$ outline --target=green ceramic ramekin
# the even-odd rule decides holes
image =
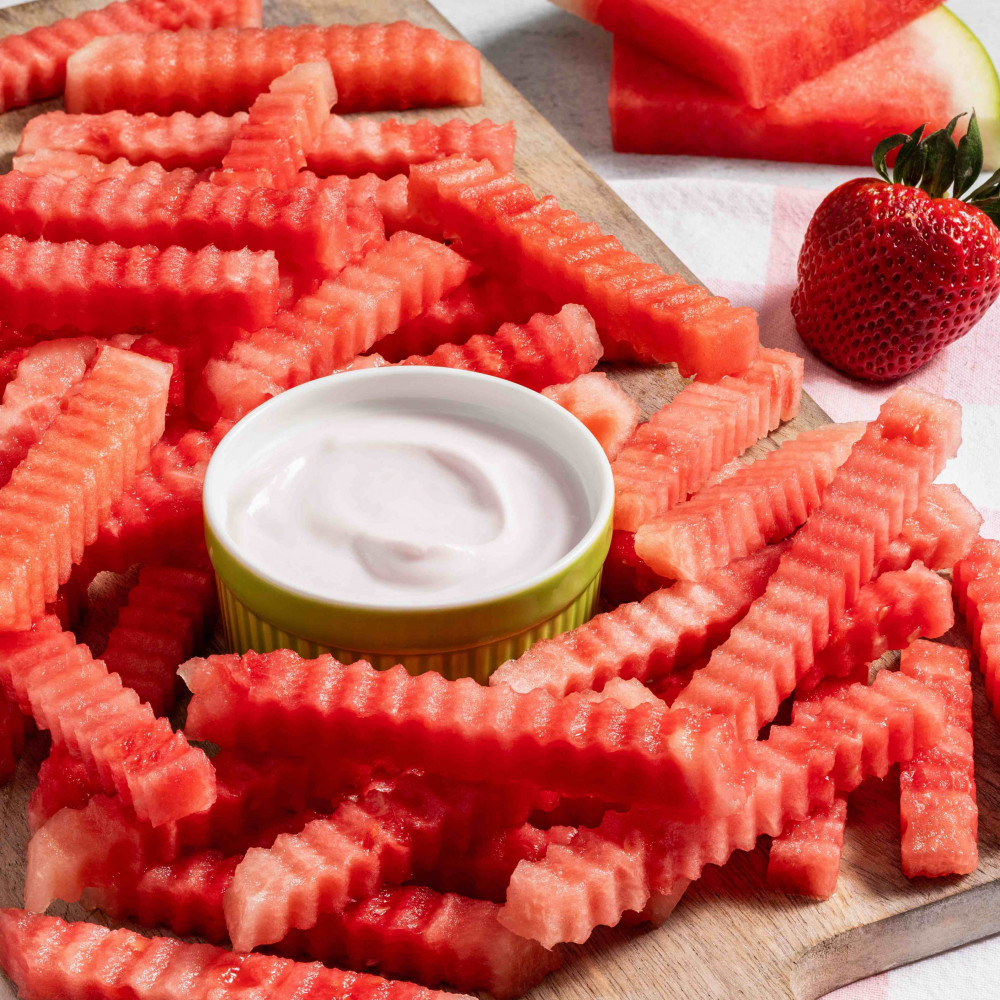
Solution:
[[[540,394],[501,379],[449,369],[406,367],[349,372],[310,382],[274,398],[241,420],[219,445],[209,465],[203,494],[207,544],[217,578],[223,622],[230,650],[238,653],[290,648],[309,658],[328,651],[345,663],[363,658],[384,669],[401,662],[412,674],[434,669],[450,678],[470,676],[484,682],[499,664],[526,651],[533,643],[584,623],[597,608],[602,566],[610,546],[614,494],[610,466],[597,440],[578,419]],[[278,581],[241,554],[226,526],[229,495],[238,474],[257,462],[263,450],[320,411],[331,412],[340,406],[388,400],[414,399],[450,416],[468,416],[535,439],[560,454],[577,477],[590,514],[590,527],[569,553],[541,574],[476,602],[408,608],[328,600]]]

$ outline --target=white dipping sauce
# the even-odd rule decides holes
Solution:
[[[413,400],[398,405],[361,403],[341,408],[288,434],[237,480],[228,500],[228,530],[239,549],[251,564],[280,582],[319,597],[356,604],[419,607],[479,600],[526,582],[547,570],[583,539],[593,517],[580,479],[556,452],[531,437],[478,420],[438,414]]]

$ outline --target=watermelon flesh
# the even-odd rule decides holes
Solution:
[[[641,260],[594,225],[561,208],[552,196],[540,200],[512,174],[503,174],[487,162],[452,157],[412,167],[408,188],[409,206],[426,220],[436,220],[448,236],[460,238],[464,252],[481,264],[506,271],[559,302],[583,304],[595,318],[607,351],[625,341],[630,355],[645,362],[677,363],[683,374],[715,379],[747,369],[759,347],[756,315],[750,309],[733,307],[729,302]]]
[[[451,855],[465,855],[484,830],[522,825],[540,797],[520,789],[507,795],[484,786],[465,785],[410,773],[374,782],[358,801],[346,801],[331,816],[315,819],[299,832],[278,836],[269,848],[251,848],[240,863],[224,899],[227,927],[235,949],[247,951],[258,945],[279,942],[293,929],[309,929],[317,924],[319,914],[341,912],[351,898],[362,898],[377,892],[383,884],[399,884],[414,877],[417,861],[425,868],[443,868]]]
[[[984,678],[986,691],[995,715],[1000,719],[1000,691],[997,686],[1000,675],[1000,542],[990,539],[979,539],[966,557],[956,565],[953,578],[954,590],[959,609],[967,621],[973,640],[973,651]]]
[[[715,472],[799,411],[804,361],[794,354],[774,349],[762,349],[757,359],[743,375],[725,378],[713,384],[696,381],[687,385],[670,402],[639,427],[632,440],[626,444],[613,464],[615,480],[615,528],[634,532],[643,524],[660,516],[701,488]]]
[[[398,233],[379,249],[320,285],[316,292],[299,300],[290,312],[280,313],[275,327],[239,337],[225,358],[213,359],[205,369],[205,385],[213,398],[206,402],[206,415],[216,408],[227,418],[236,419],[283,390],[337,370],[361,352],[370,348],[380,336],[398,328],[401,323],[418,315],[466,279],[472,265],[445,246],[411,233]]]
[[[14,776],[19,758],[23,750],[25,733],[24,719],[17,705],[4,695],[0,699],[0,784],[4,784]]]
[[[502,378],[540,391],[551,386],[570,382],[581,374],[590,372],[600,359],[603,348],[592,318],[583,306],[568,304],[555,315],[535,314],[525,324],[505,323],[492,335],[475,335],[462,345],[443,344],[426,357],[411,356],[395,364],[402,366],[431,366],[453,368]],[[380,355],[374,353],[358,358],[347,370],[389,366]]]
[[[900,772],[900,792],[901,848],[903,872],[908,877],[968,874],[978,867],[978,814],[974,773],[972,695],[969,655],[966,651],[942,644],[919,640],[901,653],[900,672],[921,681],[940,695],[946,707],[947,727],[938,744],[917,754]]]
[[[891,539],[899,535],[905,518],[915,511],[921,495],[956,452],[960,441],[961,411],[957,403],[904,388],[888,399],[824,492],[822,503],[795,537],[765,591],[674,703],[673,709],[717,711],[731,720],[746,739],[754,737],[814,664],[816,654],[828,644],[830,630],[872,576]]]
[[[17,152],[18,158],[45,152],[67,152],[92,156],[108,164],[122,157],[135,166],[154,161],[168,170],[184,167],[201,170],[220,166],[237,132],[248,116],[244,111],[226,117],[212,113],[198,117],[182,111],[165,117],[153,114],[133,115],[123,111],[114,111],[101,115],[72,115],[62,111],[52,111],[34,117],[25,125]]]
[[[86,545],[95,539],[100,521],[148,463],[151,449],[163,431],[170,371],[163,363],[106,346],[54,421],[31,448],[0,493],[0,579],[0,630],[26,629],[43,614],[45,604],[56,599],[59,587],[68,581],[73,565],[81,561]]]
[[[104,161],[95,156],[76,152],[61,150],[42,150],[34,153],[16,155],[13,160],[13,169],[29,177],[45,177],[52,176],[66,180],[82,178],[92,183],[104,180],[125,179],[135,183],[141,179],[155,183],[169,182],[188,189],[206,177],[185,166],[168,171],[158,163],[149,162],[137,167],[124,158]]]
[[[125,32],[154,32],[181,28],[250,27],[261,23],[261,0],[213,0],[207,3],[196,0],[126,0],[111,3],[104,7],[33,29],[23,34],[8,35],[0,41],[0,112],[58,95],[63,91],[68,58],[94,38]]]
[[[273,320],[278,301],[278,264],[273,254],[245,250],[221,251],[212,246],[193,251],[178,247],[122,247],[115,243],[91,244],[80,241],[58,243],[0,235],[0,320],[19,327],[34,324],[54,331],[66,327],[105,335],[137,328],[164,332],[174,337],[190,336],[191,328],[242,327],[255,330]]]
[[[258,96],[251,107],[248,119],[238,130],[219,170],[212,174],[212,182],[220,185],[239,184],[249,187],[270,187],[285,189],[295,187],[298,173],[306,166],[306,151],[314,146],[330,117],[330,109],[338,97],[329,63],[322,60],[299,64],[272,82],[268,91]]]
[[[758,461],[745,466],[715,486],[699,492],[660,517],[639,526],[635,536],[635,553],[657,574],[668,578],[695,580],[704,579],[712,569],[725,566],[791,534],[808,519],[819,504],[823,492],[863,432],[864,424],[833,425],[799,434]]]
[[[60,413],[62,401],[83,379],[98,354],[99,344],[93,337],[42,342],[29,349],[19,364],[14,378],[5,386],[0,413],[0,486],[6,485],[15,469]]]
[[[339,113],[481,103],[479,52],[466,42],[446,39],[436,31],[401,21],[391,24],[335,25],[325,28],[309,25],[261,29],[193,31],[150,35],[124,34],[95,40],[72,56],[66,67],[66,110],[72,113],[102,113],[117,109],[138,113],[152,112],[163,115],[179,111],[228,114],[248,110],[258,95],[267,90],[273,80],[300,63],[323,59],[329,63],[337,86]]]
[[[67,180],[54,176],[32,177],[18,170],[0,176],[0,224],[5,232],[31,239],[43,238],[57,242],[79,239],[93,243],[114,242],[126,246],[181,246],[193,251],[212,244],[220,250],[272,250],[279,260],[301,267],[332,268],[342,266],[347,250],[346,210],[343,197],[333,189],[315,191],[302,187],[289,191],[216,187],[209,183],[182,184],[155,164],[133,169],[129,176],[95,182],[82,178]],[[147,179],[150,171],[160,171],[163,180],[156,182]]]
[[[126,930],[111,931],[102,926],[81,922],[69,924],[61,919],[7,909],[0,912],[0,964],[15,983],[23,1000],[45,1000],[56,995],[63,1000],[89,1000],[98,995],[128,994],[134,1000],[157,1000],[169,996],[184,996],[186,1000],[226,1000],[265,990],[270,1000],[291,1000],[313,990],[317,996],[337,997],[341,1000],[447,1000],[454,996],[408,983],[389,981],[367,974],[331,970],[314,963],[307,964],[262,954],[242,955],[209,945],[185,943],[171,938],[148,938]]]
[[[900,537],[891,544],[879,563],[879,572],[904,568],[914,561],[920,561],[930,568],[937,570],[950,570],[969,552],[978,536],[983,520],[982,516],[956,486],[936,483],[929,487],[912,515],[905,520]]]
[[[809,0],[804,4],[791,0],[776,0],[750,5],[734,0],[554,0],[561,5],[683,71],[708,82],[754,108],[767,107],[808,80],[822,74],[938,5],[934,0]]]
[[[137,584],[129,591],[126,605],[121,609],[101,657],[109,669],[118,674],[125,685],[136,691],[142,701],[149,703],[157,715],[168,715],[174,704],[174,692],[177,667],[192,655],[196,644],[203,638],[207,619],[215,607],[215,582],[212,573],[148,564],[141,569]]]
[[[988,165],[1000,162],[1000,82],[989,57],[974,35],[949,11],[941,7],[760,110],[684,72],[681,64],[660,62],[643,49],[618,38],[615,43],[609,102],[614,148],[621,152],[687,154],[871,166],[872,149],[885,137],[927,123],[927,132],[945,127],[958,109],[977,108]]]
[[[674,581],[663,578],[654,573],[635,553],[634,533],[618,529],[613,531],[610,549],[603,566],[601,585],[602,598],[614,606],[638,601],[660,589],[671,586]]]
[[[580,420],[598,440],[610,461],[615,459],[624,445],[634,434],[640,417],[640,407],[631,397],[604,373],[586,373],[565,384],[552,386],[543,390],[543,394],[565,408]]]
[[[847,799],[838,796],[831,805],[821,807],[806,819],[793,825],[790,830],[772,841],[768,859],[767,885],[778,892],[802,895],[821,900],[830,898],[836,890],[844,840],[847,812]]]
[[[328,656],[306,661],[287,650],[263,656],[249,652],[245,657],[217,656],[189,661],[179,671],[193,693],[186,728],[192,737],[252,752],[337,755],[413,767],[460,780],[475,780],[488,768],[495,781],[527,781],[558,792],[640,801],[653,797],[667,809],[700,809],[713,816],[731,812],[738,801],[742,756],[727,721],[647,705],[629,711],[612,700],[594,703],[578,694],[559,700],[542,690],[520,695],[508,686],[482,687],[470,678],[450,682],[434,672],[410,677],[401,666],[379,672],[363,661],[345,667]],[[502,734],[492,724],[499,711],[508,720]],[[587,761],[585,768],[569,766],[575,761]]]
[[[116,792],[135,809],[137,815],[157,825],[209,808],[215,796],[215,772],[204,752],[189,746],[183,735],[172,731],[167,720],[159,719],[99,661],[92,658],[86,646],[77,646],[71,633],[63,633],[54,619],[46,619],[31,632],[9,633],[0,642],[3,658],[0,676],[8,697],[33,716],[40,728],[47,729],[85,765],[92,779],[99,779],[106,792]]]
[[[637,678],[644,683],[678,670],[710,652],[747,612],[753,601],[763,593],[768,579],[777,567],[782,550],[775,546],[710,574],[703,583],[679,582],[651,594],[639,603],[625,604],[559,636],[538,642],[519,658],[502,664],[490,678],[491,686],[506,686],[523,693],[542,689],[557,697],[590,690],[601,691],[612,678]]]
[[[662,813],[634,808],[626,813],[608,812],[597,829],[582,829],[567,846],[552,845],[541,862],[520,864],[512,878],[499,921],[510,930],[551,947],[562,941],[583,943],[598,925],[616,926],[625,910],[642,910],[651,892],[672,893],[680,879],[699,879],[706,864],[724,865],[734,850],[752,850],[761,834],[777,836],[790,821],[803,819],[820,806],[831,802],[834,792],[847,793],[869,776],[884,776],[894,762],[909,760],[917,750],[933,745],[945,727],[944,707],[936,694],[909,677],[883,671],[872,686],[853,685],[840,695],[823,699],[813,716],[783,727],[773,727],[766,741],[748,740],[744,746],[751,766],[745,805],[734,814],[719,821],[666,820]]]
[[[555,311],[545,297],[485,272],[469,279],[420,315],[403,324],[399,329],[378,340],[378,353],[389,362],[397,362],[414,355],[428,355],[443,344],[465,344],[472,336],[490,334],[505,322],[524,323],[535,313]]]

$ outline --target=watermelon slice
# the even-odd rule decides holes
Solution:
[[[487,162],[452,157],[412,167],[409,179],[409,205],[425,219],[438,221],[448,235],[460,238],[464,252],[484,265],[510,270],[522,281],[561,302],[577,302],[588,308],[598,324],[607,349],[625,342],[630,353],[640,361],[676,362],[684,375],[695,374],[709,380],[744,371],[753,362],[758,346],[757,316],[749,308],[735,308],[728,302],[627,252],[616,238],[603,234],[598,227],[561,208],[552,196],[541,201],[511,174],[504,174]]]
[[[29,119],[22,132],[16,159],[39,153],[60,151],[92,156],[109,164],[122,157],[133,165],[155,162],[170,170],[186,167],[198,170],[220,166],[237,132],[248,116],[244,111],[228,117],[211,113],[198,117],[183,111],[164,117],[153,114],[133,115],[123,111],[114,111],[101,115],[71,115],[61,111],[52,111]]]
[[[652,594],[639,603],[625,604],[555,638],[540,641],[519,658],[502,664],[490,678],[491,686],[506,686],[523,693],[544,689],[556,697],[589,690],[601,691],[612,678],[652,680],[680,669],[711,651],[729,632],[763,591],[781,556],[781,548],[774,545],[753,556],[711,573],[703,583],[680,582]]]
[[[337,96],[330,64],[321,60],[301,63],[274,80],[267,91],[258,96],[251,107],[248,119],[238,130],[219,170],[212,174],[212,182],[220,185],[239,184],[248,187],[272,187],[286,189],[295,187],[298,173],[306,166],[306,151],[314,146],[330,118],[330,110]]]
[[[111,931],[102,926],[81,922],[69,924],[61,919],[5,909],[0,912],[0,964],[15,983],[23,1000],[93,1000],[95,996],[128,995],[131,1000],[155,1000],[182,996],[187,1000],[224,1000],[258,994],[273,1000],[289,1000],[311,993],[340,1000],[452,1000],[454,996],[403,982],[388,981],[372,975],[328,969],[316,963],[307,964],[262,954],[241,955],[209,945],[185,943],[171,938],[147,938],[126,930]]]
[[[239,951],[280,941],[294,928],[307,929],[317,924],[318,914],[341,911],[350,899],[375,894],[382,884],[399,884],[413,877],[418,857],[423,868],[440,868],[453,855],[464,855],[484,831],[522,825],[539,800],[539,794],[518,790],[509,795],[492,791],[488,786],[467,785],[410,773],[373,783],[359,801],[346,801],[332,815],[308,823],[300,833],[279,836],[269,849],[250,849],[239,865],[224,901],[228,930],[233,944]]]
[[[953,578],[955,594],[959,609],[965,617],[972,635],[973,651],[985,680],[986,692],[996,716],[1000,719],[1000,692],[997,687],[1000,676],[1000,542],[990,539],[979,539],[966,557],[956,565]]]
[[[159,171],[158,165],[148,164],[125,177],[92,182],[82,178],[67,180],[52,176],[35,178],[17,170],[0,176],[0,227],[6,232],[32,239],[42,238],[59,242],[80,239],[95,243],[114,242],[127,246],[150,244],[164,247],[178,245],[193,251],[212,244],[221,250],[271,250],[282,261],[296,266],[336,268],[345,260],[347,236],[344,198],[332,189],[314,191],[304,187],[288,190],[222,188],[205,182],[182,188],[165,172],[161,183],[145,179],[150,169]]]
[[[939,8],[764,108],[754,108],[713,85],[686,75],[683,62],[663,63],[625,40],[616,38],[609,100],[614,148],[621,152],[687,154],[862,165],[870,167],[873,148],[887,135],[909,131],[925,122],[929,131],[945,127],[958,109],[977,108],[988,163],[1000,163],[1000,81],[986,50],[968,28],[946,8]]]
[[[29,177],[45,177],[52,176],[66,180],[81,178],[92,183],[112,179],[126,179],[133,183],[143,180],[158,184],[168,182],[188,189],[204,178],[192,169],[183,167],[168,171],[157,163],[149,162],[137,167],[124,158],[119,158],[106,163],[93,155],[61,150],[43,150],[36,153],[16,155],[13,160],[13,169]]]
[[[836,890],[844,840],[847,811],[847,800],[838,796],[831,805],[821,807],[806,819],[794,824],[789,831],[772,841],[768,859],[767,882],[769,887],[780,892],[802,895],[822,900],[830,898]]]
[[[0,43],[0,112],[61,94],[64,85],[68,58],[94,38],[125,32],[152,32],[182,28],[249,27],[261,24],[261,2],[257,0],[126,0],[35,28],[23,34],[7,35]]]
[[[945,727],[944,707],[937,695],[920,683],[897,673],[881,672],[872,687],[857,684],[820,702],[812,714],[785,727],[773,727],[766,741],[748,740],[745,747],[751,767],[746,803],[736,814],[719,821],[666,820],[661,812],[633,808],[626,813],[608,812],[597,829],[581,829],[567,846],[551,846],[542,862],[520,864],[514,873],[499,921],[510,930],[550,947],[562,941],[585,942],[596,926],[617,924],[625,910],[642,910],[652,892],[673,893],[680,879],[699,879],[706,864],[724,865],[734,850],[752,850],[761,834],[777,836],[790,821],[804,819],[818,807],[831,803],[835,792],[847,793],[868,776],[884,776],[893,762],[910,760],[915,752],[934,745]]]
[[[908,877],[968,874],[978,867],[978,814],[974,773],[972,695],[969,655],[965,650],[920,640],[902,652],[900,672],[921,681],[939,693],[946,706],[948,725],[938,744],[917,754],[900,772],[900,808],[903,872]]]
[[[583,305],[566,305],[555,315],[535,314],[525,324],[505,323],[492,335],[474,335],[463,345],[443,344],[426,357],[412,355],[396,364],[403,366],[432,366],[454,368],[502,378],[539,391],[551,386],[570,382],[581,374],[590,372],[600,359],[603,348],[592,318]],[[376,353],[357,359],[348,369],[388,366],[384,359]]]
[[[73,564],[81,561],[85,546],[96,538],[99,522],[149,461],[150,450],[163,431],[170,370],[165,365],[138,355],[106,346],[60,412],[0,491],[0,629],[27,629],[44,611],[44,604],[55,599],[60,585],[68,581]]]
[[[935,570],[950,570],[971,550],[984,518],[955,485],[933,484],[922,497],[916,510],[904,521],[903,530],[899,538],[891,543],[879,564],[879,572],[905,568],[916,560]]]
[[[792,0],[774,0],[751,7],[734,0],[554,0],[560,5],[686,72],[709,82],[756,108],[767,107],[804,82],[823,73],[938,5],[934,0],[810,0],[805,4]]]
[[[636,555],[660,576],[699,581],[715,569],[757,551],[766,545],[784,539],[805,522],[820,503],[823,492],[864,431],[864,424],[836,424],[799,434],[757,462],[747,465],[715,486],[699,492],[660,517],[639,527],[634,538]]]
[[[397,362],[414,355],[428,355],[443,344],[465,344],[472,336],[490,334],[505,322],[524,323],[535,313],[556,311],[545,297],[485,272],[469,279],[419,316],[407,321],[396,331],[380,339],[377,352],[389,362]]]
[[[656,591],[670,586],[674,581],[663,578],[654,573],[636,554],[634,543],[635,533],[621,530],[613,530],[611,545],[603,567],[601,586],[602,597],[613,606],[639,601]]]
[[[804,362],[801,357],[780,350],[764,349],[745,375],[725,378],[714,384],[692,382],[637,430],[613,464],[616,490],[615,528],[631,531],[661,515],[701,488],[713,473],[776,428],[781,421],[792,419],[799,410]]]
[[[0,413],[0,486],[6,485],[15,469],[60,413],[63,400],[83,379],[98,353],[99,344],[93,337],[43,342],[29,349],[18,365],[15,377],[5,386]]]
[[[279,315],[276,326],[240,337],[224,358],[211,361],[205,369],[205,384],[212,397],[203,403],[202,414],[211,416],[214,408],[233,420],[287,388],[335,371],[404,321],[418,315],[467,278],[471,264],[445,246],[411,233],[398,233],[379,250],[368,254],[359,264],[348,267],[337,276],[324,282],[314,294],[301,298],[292,310]]]
[[[624,445],[634,435],[640,416],[639,406],[630,396],[604,373],[586,373],[565,384],[552,386],[543,390],[543,394],[565,408],[585,424],[598,440],[610,461],[614,461]]]
[[[120,34],[111,39],[97,39],[68,60],[66,80],[66,109],[71,112],[101,113],[119,108],[133,113],[214,112],[228,114],[247,109],[273,80],[299,63],[325,58],[332,69],[338,93],[338,112],[347,112],[480,104],[480,56],[468,42],[448,40],[435,31],[401,21],[391,24],[335,25],[324,28],[311,25],[262,29],[197,31],[143,35]]]
[[[728,722],[646,704],[631,711],[611,700],[594,703],[578,694],[559,700],[542,690],[521,694],[504,685],[483,688],[470,678],[451,682],[432,672],[410,677],[401,666],[379,672],[363,661],[345,667],[328,656],[305,662],[289,650],[272,654],[190,660],[179,671],[194,695],[188,711],[187,729],[192,737],[250,751],[338,755],[418,768],[460,780],[474,780],[488,770],[494,781],[528,781],[559,792],[641,801],[653,797],[667,808],[681,810],[695,808],[717,816],[735,808],[742,760]],[[499,712],[507,720],[502,734],[492,723]],[[586,761],[586,767],[569,766],[575,761]]]
[[[830,631],[872,576],[891,539],[900,533],[904,518],[913,513],[922,494],[957,450],[960,439],[961,411],[956,403],[904,388],[889,398],[824,493],[822,503],[795,537],[765,591],[674,703],[673,709],[708,710],[728,717],[746,739],[754,737],[814,664],[816,655],[828,644]]]
[[[32,323],[54,331],[68,326],[84,332],[98,331],[105,335],[138,327],[182,337],[190,336],[191,329],[225,327],[259,328],[274,319],[278,296],[278,264],[273,254],[243,250],[223,252],[210,245],[194,252],[180,247],[122,247],[115,243],[91,244],[80,241],[57,243],[4,235],[0,237],[0,320],[21,327]]]
[[[127,603],[119,612],[117,621],[109,636],[102,658],[109,669],[119,675],[125,685],[136,691],[142,701],[149,703],[157,715],[167,715],[173,709],[176,668],[193,654],[195,646],[204,636],[205,625],[215,606],[215,582],[212,573],[147,564],[140,572],[138,582],[129,592]]]
[[[93,659],[86,646],[77,646],[71,633],[62,632],[52,618],[28,632],[6,634],[1,641],[0,677],[9,699],[16,700],[23,712],[30,712],[39,726],[48,730],[80,760],[109,793],[115,791],[135,809],[137,815],[158,826],[209,807],[215,797],[215,773],[205,753],[188,745],[183,735],[173,732],[167,720],[159,719],[100,662]]]

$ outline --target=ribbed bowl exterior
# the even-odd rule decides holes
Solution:
[[[593,617],[598,607],[601,576],[599,571],[579,596],[559,612],[516,634],[478,646],[439,652],[414,654],[338,648],[324,645],[286,631],[264,620],[236,597],[221,577],[217,576],[220,606],[228,647],[232,652],[241,654],[251,650],[263,653],[279,649],[291,649],[310,659],[328,652],[345,664],[365,659],[381,670],[401,663],[411,675],[433,670],[450,679],[471,677],[482,683],[503,663],[526,652],[534,643],[580,626]]]

